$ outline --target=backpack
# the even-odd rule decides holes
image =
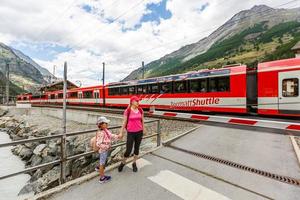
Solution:
[[[132,108],[128,107],[125,112],[127,112],[127,117],[126,130],[127,130],[129,116],[130,116],[131,109]],[[143,116],[144,112],[142,108],[138,107],[138,109],[142,116]]]
[[[99,151],[99,147],[97,145],[97,137],[98,131],[97,131],[95,136],[91,138],[90,143],[91,148],[92,146],[92,150],[96,152]]]

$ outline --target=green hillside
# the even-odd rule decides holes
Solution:
[[[269,29],[265,22],[257,24],[225,40],[216,43],[205,53],[197,56],[183,63],[176,59],[171,59],[159,66],[159,70],[156,69],[154,65],[158,63],[152,63],[153,66],[149,66],[150,70],[146,72],[146,77],[152,77],[178,73],[205,68],[218,68],[225,65],[239,63],[246,64],[250,66],[257,64],[257,62],[268,61],[294,57],[294,54],[290,50],[300,39],[300,23],[295,21],[278,24]]]

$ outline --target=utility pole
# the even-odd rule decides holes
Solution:
[[[144,61],[142,61],[142,77],[144,80]]]
[[[53,76],[51,82],[52,84],[53,80],[54,82],[55,76],[56,65],[53,65]]]
[[[61,159],[62,157],[61,164],[61,183],[64,183],[66,180],[66,108],[67,82],[67,62],[64,63],[64,68],[63,85],[63,119],[62,124],[63,134],[61,144]]]
[[[102,87],[103,90],[103,108],[105,105],[105,62],[101,63],[103,64],[103,79],[102,77],[103,84],[102,82],[103,88]]]
[[[6,62],[6,101],[7,107],[9,104],[9,64],[7,60]]]

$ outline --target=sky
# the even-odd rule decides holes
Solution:
[[[185,45],[196,42],[207,36],[241,10],[249,9],[255,5],[264,4],[276,8],[289,8],[300,7],[300,1],[282,0],[155,0],[26,0],[20,1],[0,0],[0,41],[21,51],[30,57],[43,67],[48,69],[52,74],[54,64],[56,68],[56,76],[61,77],[63,73],[63,64],[66,60],[68,67],[68,79],[75,83],[80,83],[84,86],[100,84],[102,76],[102,63],[105,62],[106,68],[106,83],[119,81],[124,78],[132,71],[141,66],[142,61],[148,63],[174,51]]]

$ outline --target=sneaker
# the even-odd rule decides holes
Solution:
[[[109,182],[107,181],[111,180],[111,176],[104,176],[99,179],[99,183],[102,183],[100,184],[104,183]]]
[[[99,166],[96,166],[95,168],[95,172],[96,170],[98,173],[99,169]]]
[[[118,171],[121,172],[122,172],[123,168],[125,165],[125,164],[121,162],[118,168]]]
[[[133,172],[137,172],[138,170],[136,163],[134,163],[136,162],[132,163],[132,166]]]

